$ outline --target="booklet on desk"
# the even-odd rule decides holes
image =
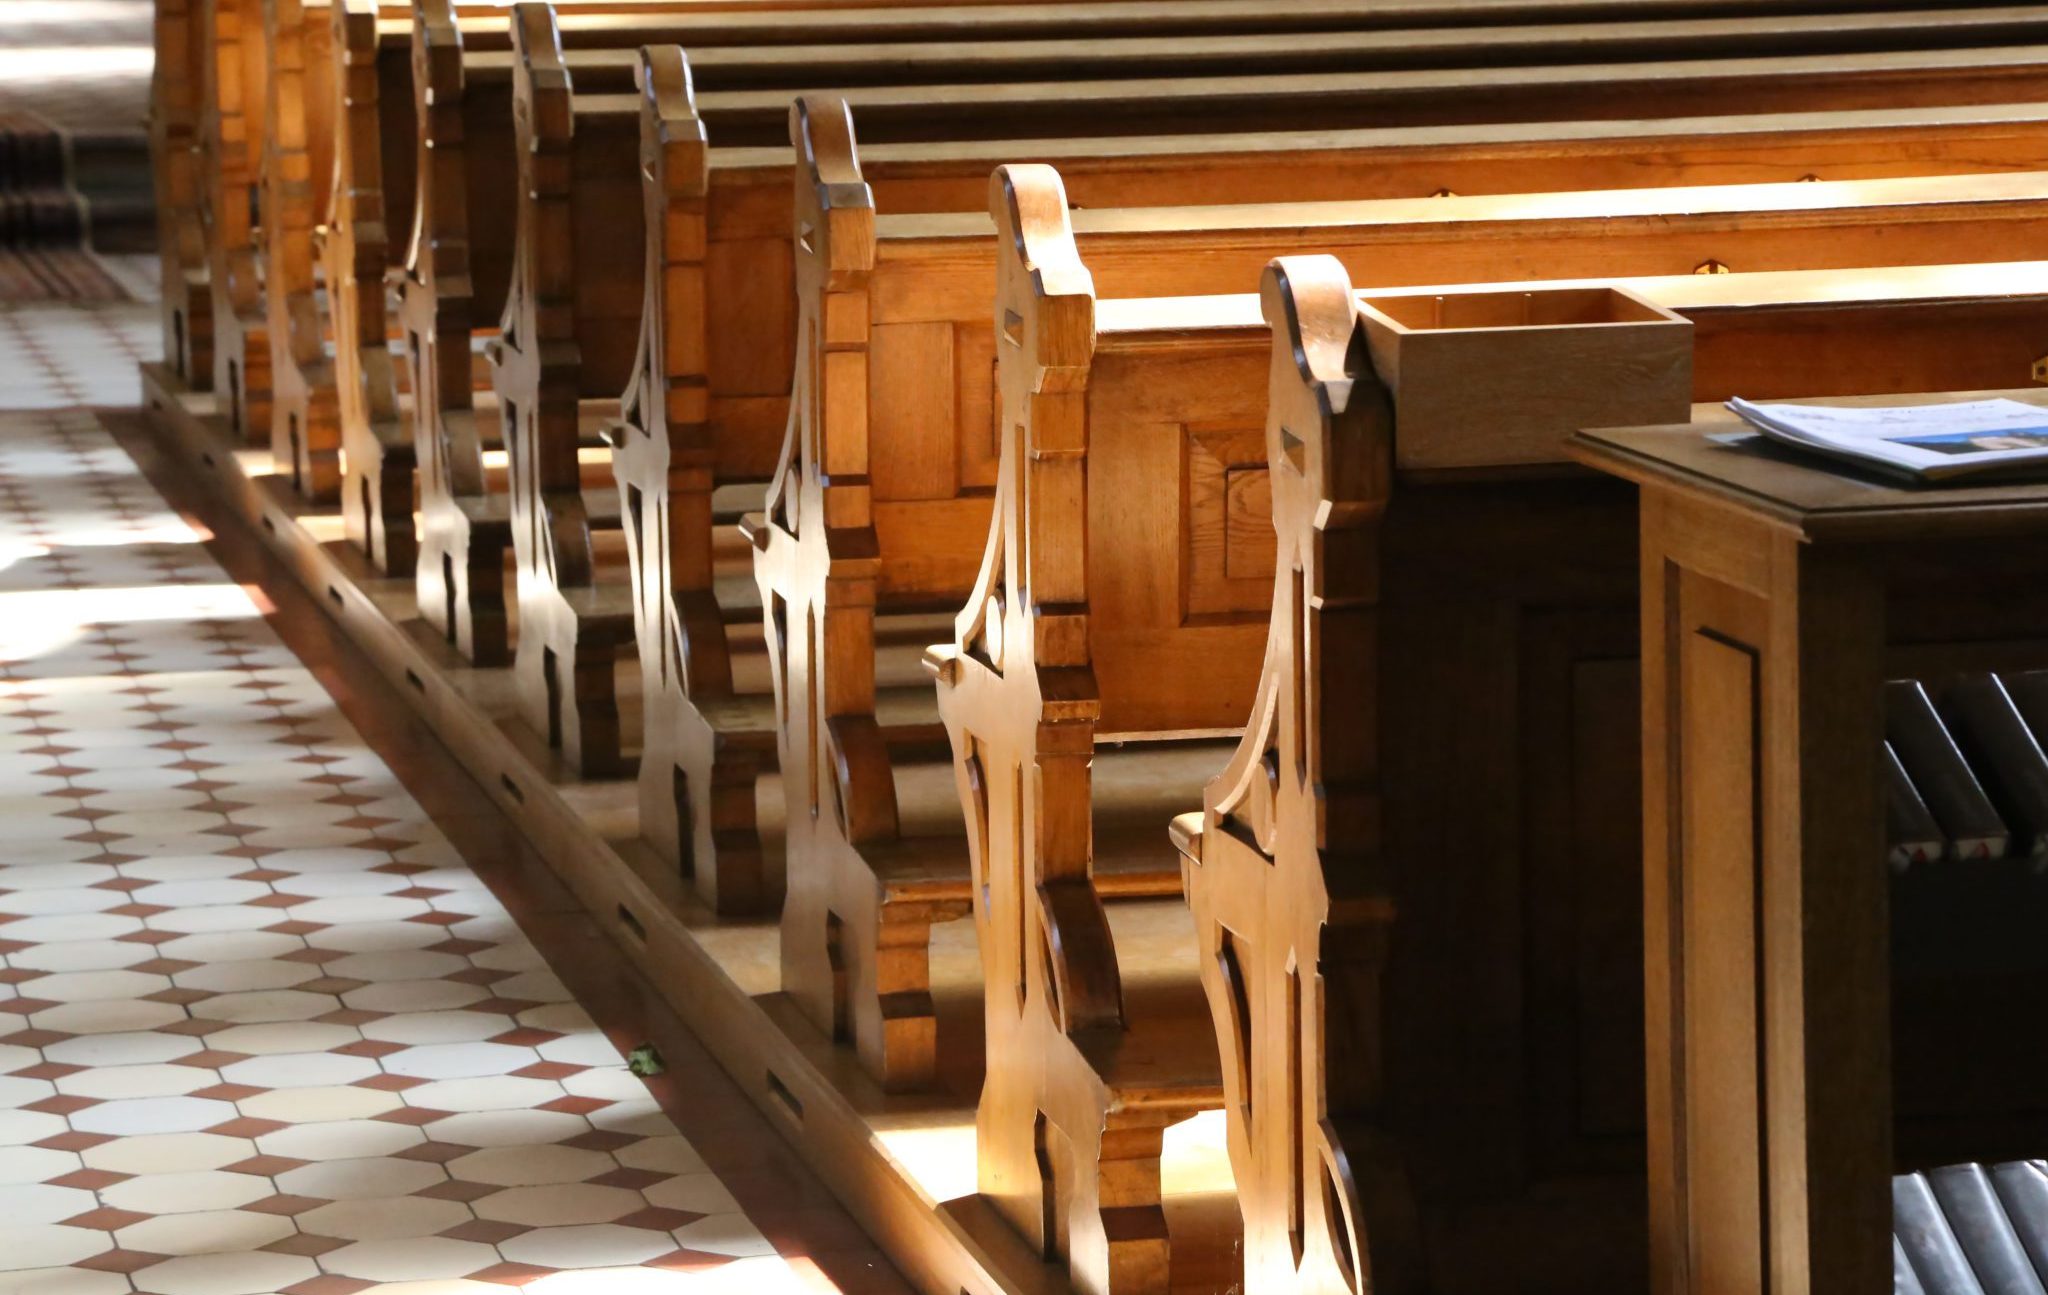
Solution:
[[[1952,482],[2048,478],[2048,409],[2008,399],[1884,407],[1849,407],[1779,403],[1757,404],[1738,398],[1727,401],[1727,406],[1773,441],[1865,465],[1918,482]]]

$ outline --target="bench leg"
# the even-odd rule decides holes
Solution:
[[[1171,1273],[1171,1248],[1162,1200],[1160,1163],[1164,1132],[1171,1118],[1155,1112],[1102,1113],[1095,1128],[1081,1139],[1062,1139],[1060,1124],[1040,1120],[1040,1173],[1046,1180],[1048,1210],[1065,1216],[1054,1223],[1064,1234],[1070,1277],[1076,1289],[1086,1295],[1168,1295]]]
[[[596,630],[559,604],[543,608],[524,605],[517,661],[520,700],[530,719],[573,771],[585,777],[617,777],[626,773],[617,700],[616,673],[620,644],[613,635]]]
[[[930,935],[934,924],[970,917],[970,900],[890,899],[858,850],[838,837],[817,832],[814,848],[785,905],[782,935],[784,986],[823,1030],[854,1047],[866,1071],[891,1093],[926,1090],[935,1082],[938,1059],[938,1031],[929,970]]]
[[[504,570],[505,556],[510,546],[509,534],[482,536],[475,534],[461,516],[448,516],[449,510],[438,516],[430,514],[422,518],[422,550],[415,575],[419,609],[423,618],[466,660],[481,667],[501,667],[510,661]]]
[[[773,913],[780,908],[783,893],[781,870],[762,837],[757,805],[760,779],[774,768],[773,755],[716,731],[681,691],[671,687],[659,702],[648,707],[640,777],[642,831],[662,857],[672,860],[705,902],[722,915]]]
[[[374,568],[386,576],[401,578],[413,576],[419,551],[413,513],[415,484],[412,446],[408,443],[401,449],[389,445],[371,431],[356,434],[345,432],[344,473],[342,497],[346,535],[367,557]]]

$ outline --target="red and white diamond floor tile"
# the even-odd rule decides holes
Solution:
[[[489,1295],[522,1286],[538,1295],[794,1290],[801,1285],[434,825],[90,413],[0,413],[0,1295],[350,1295]]]

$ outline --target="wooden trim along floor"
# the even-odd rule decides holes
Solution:
[[[209,395],[188,392],[162,364],[141,365],[144,413],[159,446],[188,482],[206,488],[240,518],[348,636],[533,847],[599,930],[617,946],[913,1286],[930,1295],[1064,1295],[1070,1288],[1058,1271],[1038,1258],[973,1194],[974,1114],[970,1096],[886,1097],[777,990],[776,924],[772,920],[734,921],[709,914],[638,846],[632,783],[584,783],[567,774],[540,740],[512,717],[508,671],[470,668],[416,617],[412,581],[379,577],[342,537],[340,515],[307,507],[272,470],[269,451],[235,446]]]

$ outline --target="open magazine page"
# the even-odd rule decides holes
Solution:
[[[1736,398],[1727,406],[1772,438],[1825,453],[1895,469],[1923,479],[1976,475],[2037,474],[2048,472],[2048,409],[2007,399],[1907,406],[1858,408],[1780,403],[1757,404]]]

